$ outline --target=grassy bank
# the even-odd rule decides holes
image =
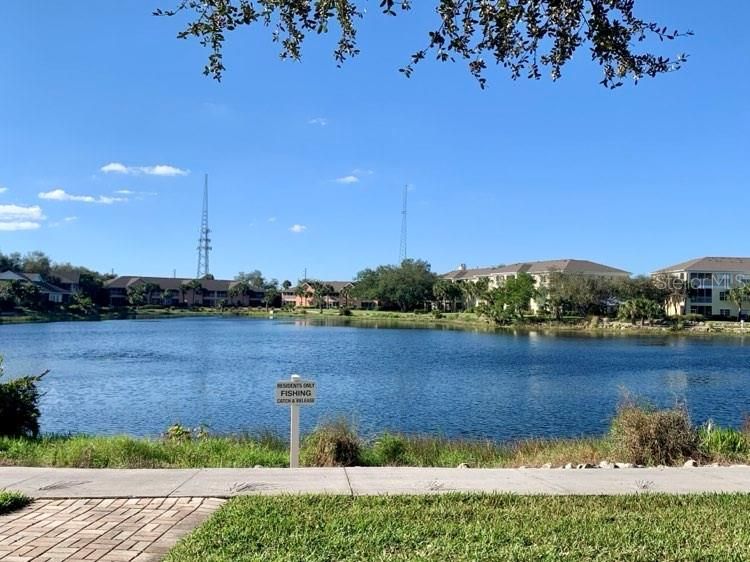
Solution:
[[[32,501],[27,497],[17,492],[0,490],[0,515],[5,514],[20,509]]]
[[[289,464],[285,444],[277,438],[221,437],[209,437],[189,440],[145,439],[122,436],[45,436],[38,438],[16,438],[0,437],[0,465],[11,466],[67,467],[84,468],[188,468],[211,467],[252,467],[258,465],[270,467],[280,467]]]
[[[209,561],[256,561],[303,560],[307,562],[405,560],[437,561],[564,560],[569,561],[654,560],[667,561],[708,560],[747,560],[750,549],[750,495],[663,496],[650,494],[619,497],[553,497],[498,495],[444,495],[421,497],[243,497],[230,500],[209,521],[178,544],[167,557],[166,562]]]
[[[288,467],[288,447],[281,439],[241,437],[209,437],[184,441],[176,441],[165,439],[147,439],[124,436],[46,436],[38,438],[0,438],[0,466],[24,466],[98,468],[232,468],[261,466],[268,467]],[[546,463],[558,464],[599,461],[607,457],[608,445],[604,439],[545,441],[528,441],[514,445],[500,445],[490,442],[471,441],[387,434],[362,446],[357,464],[368,466],[421,466],[454,467],[464,463],[474,467],[499,467],[540,466]],[[302,458],[307,458],[309,448],[303,447]]]
[[[474,312],[443,313],[436,315],[428,313],[385,311],[351,310],[350,315],[342,316],[337,309],[298,309],[294,310],[274,310],[273,318],[304,319],[308,321],[336,325],[358,325],[399,326],[466,329],[476,329],[492,331],[539,331],[553,333],[566,333],[645,335],[750,336],[750,326],[742,330],[738,322],[724,321],[709,321],[700,323],[681,325],[669,323],[641,326],[625,322],[605,321],[598,319],[570,318],[559,320],[548,320],[540,318],[530,318],[525,321],[506,326],[495,326]],[[145,307],[136,309],[103,310],[96,314],[86,316],[57,312],[31,312],[17,316],[0,316],[0,324],[9,324],[66,321],[88,321],[126,319],[160,319],[210,316],[268,318],[271,314],[264,309],[248,308],[217,309],[213,308],[194,308],[190,309],[174,308]]]
[[[732,429],[691,427],[682,411],[672,410],[649,412],[632,409],[619,414],[610,433],[600,437],[572,439],[526,440],[505,444],[488,441],[478,441],[385,433],[368,440],[360,439],[352,429],[339,422],[324,425],[302,440],[301,463],[308,466],[388,466],[455,467],[464,464],[471,468],[556,467],[584,464],[598,465],[602,460],[645,465],[680,465],[691,458],[702,464],[718,463],[727,464],[750,463],[750,434]],[[288,465],[288,448],[284,440],[271,434],[256,436],[192,436],[188,433],[178,432],[179,438],[169,437],[150,439],[121,436],[46,436],[38,438],[20,438],[0,437],[0,466],[28,466],[94,468],[199,468],[284,467]]]

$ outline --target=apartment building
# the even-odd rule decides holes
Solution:
[[[263,289],[254,289],[244,294],[237,294],[231,290],[239,282],[230,280],[174,278],[138,276],[120,276],[105,283],[104,288],[108,292],[110,306],[116,307],[129,305],[128,294],[130,289],[140,286],[151,290],[145,295],[148,304],[172,306],[191,305],[210,307],[216,307],[224,304],[246,306],[262,306],[264,293]]]
[[[668,315],[698,314],[708,317],[737,318],[740,314],[739,307],[729,299],[729,291],[734,287],[750,283],[750,257],[701,257],[657,270],[651,274],[656,283],[670,290],[671,295],[665,308]],[[743,310],[741,316],[747,320],[748,311]]]
[[[441,278],[451,281],[477,282],[481,279],[488,279],[490,289],[499,286],[506,280],[522,273],[530,274],[538,288],[547,285],[550,274],[557,273],[615,279],[629,277],[630,273],[624,270],[587,260],[573,259],[558,259],[551,260],[515,263],[496,267],[469,269],[463,264],[457,269],[442,275]],[[531,299],[530,306],[531,311],[535,313],[544,305],[543,301]]]

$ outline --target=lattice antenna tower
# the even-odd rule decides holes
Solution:
[[[211,246],[210,231],[208,223],[208,175],[204,175],[204,183],[203,202],[198,254],[197,278],[199,279],[209,275],[209,253],[212,248]]]
[[[408,213],[407,200],[408,187],[406,184],[403,189],[403,194],[402,209],[401,216],[402,214],[401,234],[399,256],[399,263],[400,263],[407,259],[407,211]]]

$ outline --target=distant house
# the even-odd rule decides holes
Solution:
[[[114,307],[125,306],[129,305],[128,296],[129,290],[140,287],[153,289],[144,296],[149,304],[154,305],[173,306],[192,305],[208,307],[217,307],[223,305],[256,306],[262,306],[264,294],[263,289],[253,289],[244,294],[236,294],[232,290],[239,282],[230,280],[199,279],[195,285],[196,280],[188,278],[133,276],[120,276],[104,283],[104,289],[108,295],[108,303]]]
[[[736,304],[731,301],[728,294],[733,287],[750,284],[750,257],[701,257],[663,268],[651,274],[657,284],[661,284],[672,292],[667,304],[666,309],[668,315],[698,314],[707,317],[737,318],[740,312]],[[743,310],[742,317],[747,318],[747,310]]]
[[[349,281],[321,281],[320,283],[331,287],[331,292],[323,297],[323,308],[371,308],[375,306],[374,302],[360,299],[352,296],[350,291],[354,288],[354,283]],[[315,300],[315,292],[312,282],[304,282],[297,287],[292,287],[282,291],[282,305],[289,306],[293,306],[297,308],[306,308],[318,306]]]
[[[64,275],[55,275],[55,285],[67,291],[72,295],[80,293],[80,272],[72,272]]]
[[[537,288],[544,287],[549,281],[550,274],[557,273],[603,278],[626,278],[630,276],[629,272],[616,268],[587,260],[570,259],[552,260],[514,263],[513,264],[495,267],[468,269],[463,264],[457,269],[442,275],[440,277],[449,281],[458,282],[476,282],[482,279],[487,279],[491,289],[499,286],[506,280],[523,273],[529,274],[534,280]],[[544,303],[540,301],[532,300],[529,305],[532,312],[537,313]]]
[[[33,285],[38,289],[43,299],[51,303],[60,304],[68,302],[72,293],[70,291],[46,281],[41,274],[35,273],[28,273],[14,272],[10,270],[0,273],[0,283],[10,283],[14,282]]]

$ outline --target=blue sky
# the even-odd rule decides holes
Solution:
[[[402,187],[409,183],[409,256],[427,259],[439,273],[464,262],[471,266],[568,257],[592,259],[639,273],[701,255],[749,255],[746,230],[750,201],[750,38],[745,30],[750,4],[737,0],[708,11],[704,1],[638,2],[640,14],[679,29],[692,29],[696,36],[662,45],[664,55],[688,52],[690,59],[681,71],[609,92],[597,84],[600,73],[583,50],[558,81],[510,81],[502,68],[489,68],[489,88],[482,92],[463,66],[425,61],[408,81],[397,70],[422,43],[434,16],[424,7],[392,20],[378,14],[376,1],[360,26],[361,55],[340,69],[332,62],[332,39],[311,37],[300,64],[280,61],[267,29],[244,30],[229,37],[225,57],[228,69],[222,84],[201,75],[206,53],[196,42],[175,40],[180,21],[151,17],[152,8],[170,6],[170,0],[59,2],[7,0],[0,26],[0,184],[0,206],[7,222],[33,224],[0,228],[0,252],[43,250],[54,258],[120,274],[195,275],[203,173],[210,177],[210,220],[213,231],[212,273],[221,278],[256,268],[275,278],[296,280],[307,269],[311,278],[348,279],[365,267],[398,261]]]

